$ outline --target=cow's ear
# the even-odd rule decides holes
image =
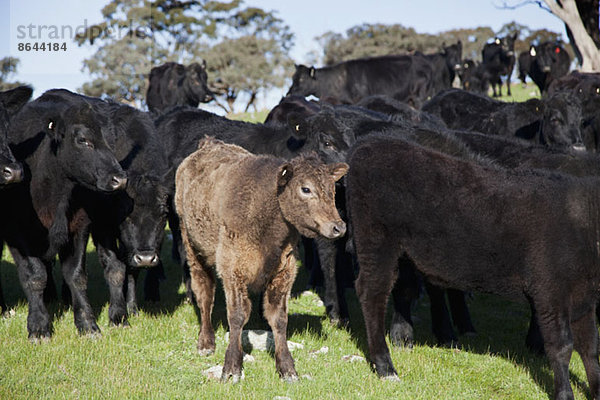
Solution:
[[[328,164],[328,168],[330,173],[334,180],[334,181],[338,181],[340,179],[347,173],[349,169],[349,165],[345,163],[336,163],[332,164]]]
[[[32,95],[33,91],[32,87],[26,86],[20,86],[18,87],[4,92],[0,92],[0,101],[10,116],[14,115],[21,109],[24,104],[28,102]]]
[[[316,70],[314,66],[311,66],[309,72],[309,76],[314,79],[315,77],[315,72]]]
[[[293,175],[293,169],[291,164],[287,163],[286,163],[279,168],[278,177],[278,187],[282,188],[282,187],[286,186],[288,182],[289,182]]]

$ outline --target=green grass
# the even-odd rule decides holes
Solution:
[[[520,102],[525,101],[532,98],[539,98],[541,97],[539,89],[534,83],[528,82],[527,86],[523,87],[521,83],[512,82],[511,87],[511,92],[512,96],[508,96],[506,93],[506,87],[504,84],[502,87],[502,92],[503,96],[499,100],[508,101],[513,101]],[[488,93],[492,97],[492,90],[490,89]]]
[[[223,293],[218,289],[213,319],[216,329],[217,353],[207,357],[196,355],[196,341],[199,324],[195,307],[185,302],[180,270],[169,258],[168,242],[163,249],[167,279],[161,285],[162,302],[158,305],[140,301],[141,314],[131,317],[129,328],[110,327],[108,323],[108,293],[93,248],[88,247],[89,296],[103,334],[99,339],[77,335],[71,310],[56,304],[52,306],[54,334],[50,343],[33,344],[28,341],[26,328],[27,306],[17,278],[14,264],[7,255],[3,260],[0,273],[11,315],[0,320],[0,399],[228,399],[272,399],[277,396],[299,399],[547,399],[552,389],[552,375],[546,360],[531,354],[523,347],[528,318],[528,308],[525,304],[508,302],[492,296],[476,294],[470,303],[474,321],[479,332],[476,337],[462,337],[460,350],[437,347],[430,332],[429,305],[426,296],[415,307],[416,346],[410,351],[391,346],[392,357],[402,381],[398,383],[382,381],[371,371],[366,361],[350,362],[341,360],[344,355],[365,355],[366,343],[362,317],[354,291],[347,290],[352,323],[347,330],[333,326],[324,316],[324,308],[315,293],[303,293],[307,278],[302,267],[295,285],[290,307],[288,339],[303,344],[304,348],[292,352],[301,381],[291,384],[279,381],[271,354],[254,351],[255,362],[244,363],[246,379],[237,384],[208,381],[201,372],[215,365],[222,365],[226,346],[224,339],[227,325]],[[584,370],[580,360],[576,355],[571,362],[571,379],[577,400],[589,396]],[[254,308],[247,329],[266,329],[267,325],[257,315],[257,302],[254,298]],[[324,346],[330,348],[326,354],[311,354]],[[55,270],[55,280],[60,283],[59,273]]]

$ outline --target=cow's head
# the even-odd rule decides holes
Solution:
[[[444,55],[448,68],[457,72],[459,72],[462,68],[462,42],[459,40],[457,43],[452,45],[443,47],[442,54]]]
[[[23,169],[20,163],[17,162],[8,145],[8,135],[10,120],[23,106],[31,98],[33,90],[27,86],[21,86],[1,93],[0,91],[0,186],[20,182],[23,178]]]
[[[315,115],[304,117],[296,113],[290,113],[288,116],[288,127],[291,133],[290,139],[288,141],[288,148],[294,151],[300,151],[304,152],[313,151],[317,153],[319,157],[326,162],[340,162],[345,160],[348,151],[350,147],[355,141],[355,136],[351,129],[344,123],[343,118],[336,114],[335,110],[329,106],[323,106],[321,110]]]
[[[164,236],[166,221],[168,191],[161,178],[152,176],[130,176],[126,191],[121,195],[122,199],[118,202],[122,205],[122,214],[119,226],[120,249],[123,254],[128,265],[135,267],[152,267],[157,265],[160,259],[160,250]]]
[[[519,33],[515,33],[511,35],[506,35],[505,37],[501,39],[501,44],[503,52],[509,57],[514,56],[514,45],[517,39]]]
[[[54,154],[62,170],[70,180],[90,189],[109,192],[125,188],[127,181],[126,175],[106,141],[103,130],[109,123],[108,118],[98,113],[87,103],[66,108],[60,115],[48,116],[44,122],[44,128],[51,141],[51,150]]]
[[[314,95],[320,98],[320,94],[318,90],[317,75],[317,69],[313,66],[309,67],[302,65],[295,65],[296,70],[292,78],[292,85],[286,95],[292,95],[305,96]]]
[[[344,163],[324,164],[314,155],[301,155],[280,166],[278,173],[278,202],[284,218],[291,224],[303,235],[307,237],[315,237],[319,234],[330,239],[334,239],[343,236],[346,230],[346,225],[340,217],[335,205],[335,182],[341,178],[348,170],[348,165]]]
[[[196,103],[200,102],[205,103],[209,102],[214,99],[214,95],[207,85],[207,74],[205,61],[201,64],[197,63],[193,63],[185,67],[184,90],[189,99]]]
[[[576,150],[585,150],[581,133],[582,116],[582,112],[580,100],[573,94],[566,92],[557,92],[543,101],[543,117],[541,127],[541,139],[546,145],[561,147],[571,147]]]

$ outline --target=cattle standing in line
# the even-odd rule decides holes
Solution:
[[[226,298],[230,340],[225,357],[222,379],[240,380],[243,354],[241,343],[242,330],[249,318],[251,304],[248,298],[248,291],[264,290],[264,315],[273,331],[275,342],[275,362],[278,373],[283,379],[294,380],[298,378],[286,339],[288,300],[296,273],[295,248],[300,234],[310,237],[320,234],[332,239],[344,235],[346,228],[336,211],[334,202],[335,182],[346,173],[348,166],[342,163],[325,165],[315,157],[301,156],[288,161],[269,156],[256,156],[241,148],[212,139],[201,140],[196,152],[187,157],[177,169],[175,203],[180,218],[182,235],[192,276],[192,287],[202,316],[197,348],[200,354],[212,354],[215,349],[214,331],[210,320],[215,290],[215,271],[222,278]]]
[[[487,43],[482,50],[482,63],[487,73],[488,78],[492,88],[494,97],[498,97],[502,96],[502,82],[501,77],[506,76],[507,95],[511,96],[510,81],[515,62],[514,49],[514,43],[517,37],[516,33],[511,36],[508,35],[502,39],[497,38],[491,43]],[[497,85],[498,91],[495,90]]]
[[[370,358],[379,376],[398,379],[384,337],[384,320],[387,301],[397,276],[398,259],[405,253],[423,274],[434,283],[457,288],[480,290],[510,297],[528,299],[536,311],[546,350],[554,375],[554,395],[556,399],[572,399],[568,368],[573,348],[579,353],[585,366],[592,398],[600,398],[600,366],[598,362],[598,334],[595,317],[600,281],[597,220],[588,219],[600,214],[598,179],[581,179],[537,170],[513,172],[471,160],[461,160],[399,139],[374,136],[357,145],[350,154],[350,171],[347,177],[347,196],[355,248],[360,268],[356,288],[365,320]]]
[[[537,46],[531,46],[528,53],[519,55],[519,72],[521,80],[525,82],[525,74],[529,75],[540,90],[542,94],[546,92],[549,86],[552,82],[568,73],[571,61],[570,57],[566,51],[561,45],[554,42],[544,42]]]
[[[433,95],[432,80],[434,72],[431,64],[425,57],[408,55],[391,55],[358,59],[346,61],[335,65],[319,68],[296,65],[296,70],[292,79],[292,85],[286,95],[293,95],[306,96],[313,95],[322,99],[333,99],[340,104],[354,104],[364,97],[377,94],[384,94],[417,107],[429,96]]]
[[[18,205],[18,209],[5,214],[6,225],[3,234],[17,267],[20,281],[28,301],[29,310],[27,326],[30,339],[48,338],[51,334],[51,321],[43,299],[43,293],[47,283],[47,274],[58,251],[63,277],[71,292],[75,324],[80,333],[99,333],[97,325],[85,291],[87,284],[84,262],[88,234],[89,220],[83,209],[71,204],[73,190],[79,185],[94,191],[111,192],[123,189],[127,182],[126,176],[108,145],[103,130],[108,122],[88,105],[70,106],[64,102],[57,101],[41,102],[36,100],[25,105],[11,121],[9,140],[16,159],[23,163],[26,174],[23,184],[13,186],[2,200],[9,204]]]
[[[187,66],[171,62],[152,68],[149,78],[149,84],[146,96],[146,101],[150,111],[159,114],[171,107],[179,105],[185,105],[197,107],[200,102],[205,103],[213,100],[214,96],[207,85],[207,80],[206,65],[204,60],[202,64],[194,63]]]
[[[33,90],[27,86],[21,86],[10,90],[0,92],[0,189],[8,185],[18,183],[22,181],[24,172],[21,164],[16,162],[14,156],[10,150],[7,136],[11,118],[16,114],[31,97]],[[4,298],[1,282],[0,280],[0,313],[8,311]],[[0,259],[3,251],[3,243],[0,243]]]
[[[523,102],[506,103],[492,99],[488,97],[456,89],[451,89],[438,94],[423,106],[422,110],[438,116],[452,129],[461,129],[475,131],[493,135],[515,136],[549,146],[564,147],[577,147],[584,148],[580,128],[582,117],[581,105],[577,97],[566,93],[558,93],[543,99],[533,99]]]

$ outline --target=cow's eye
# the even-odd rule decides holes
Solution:
[[[78,137],[77,139],[77,143],[82,146],[93,149],[94,147],[93,143],[84,137]]]
[[[306,194],[310,194],[311,192],[310,188],[306,187],[302,187],[301,189],[302,193]]]
[[[325,142],[324,140],[324,146],[329,147],[333,147],[331,142],[326,140]]]

